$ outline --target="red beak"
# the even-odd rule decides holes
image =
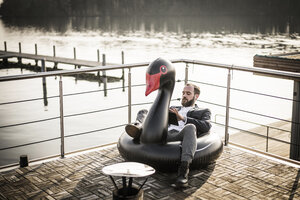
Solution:
[[[159,89],[160,85],[160,79],[161,75],[160,73],[151,75],[147,73],[146,76],[146,89],[145,96],[147,96],[152,92],[158,89]]]

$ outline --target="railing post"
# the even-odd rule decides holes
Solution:
[[[64,158],[65,153],[64,148],[64,120],[63,103],[63,91],[62,76],[60,76],[59,87],[60,104],[60,124],[61,140],[61,158]]]
[[[188,69],[189,67],[187,63],[186,62],[185,75],[185,86],[188,82]]]
[[[227,147],[229,140],[229,131],[228,133],[229,125],[229,116],[230,100],[230,95],[231,79],[231,69],[228,69],[227,84],[227,90],[226,107],[226,111],[225,128],[225,144]]]
[[[129,72],[128,70],[128,123],[131,123],[131,111],[132,107],[131,109],[132,104],[131,99],[132,101],[132,95],[131,91],[132,93],[131,88],[132,90],[131,85],[131,68],[128,68]]]
[[[266,145],[266,152],[268,152],[268,147],[269,133],[269,126],[267,126],[267,136],[266,140],[267,138]]]

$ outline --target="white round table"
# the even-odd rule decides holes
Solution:
[[[126,191],[130,191],[132,187],[132,184],[133,178],[142,177],[147,177],[141,186],[139,187],[138,192],[140,191],[143,186],[146,182],[149,176],[155,173],[155,169],[148,165],[142,163],[134,162],[123,162],[121,163],[113,164],[102,168],[102,172],[110,177],[116,189],[119,190],[112,176],[122,177],[123,189],[125,192],[125,197],[126,195]],[[126,181],[126,177],[130,178],[129,179],[128,186]]]

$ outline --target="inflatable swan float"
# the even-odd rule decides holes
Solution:
[[[175,69],[170,61],[160,58],[158,58],[149,65],[146,74],[146,90],[145,95],[147,96],[152,92],[158,90],[158,92],[155,100],[149,111],[143,124],[141,136],[139,141],[137,141],[132,138],[125,132],[120,136],[118,143],[118,149],[121,155],[125,160],[139,162],[147,164],[161,171],[176,171],[180,162],[181,148],[181,142],[166,142],[168,123],[168,116],[171,98],[175,84]],[[190,168],[199,168],[207,165],[213,162],[221,155],[223,148],[223,144],[219,136],[214,133],[207,133],[197,138],[197,148]]]

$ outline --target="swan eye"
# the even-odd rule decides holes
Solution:
[[[162,74],[166,74],[167,72],[167,67],[165,65],[161,65],[163,66],[160,66],[160,71]]]

